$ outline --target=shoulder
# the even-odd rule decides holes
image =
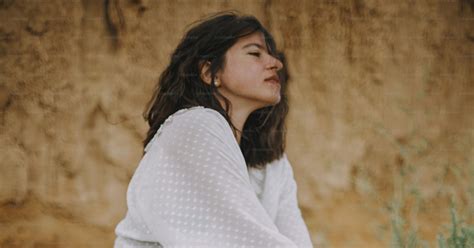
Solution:
[[[174,120],[178,122],[188,122],[192,125],[203,124],[209,124],[222,125],[227,122],[222,114],[215,110],[210,108],[206,108],[202,106],[194,106],[196,107],[187,108],[179,110],[167,118],[168,123]]]
[[[198,137],[202,135],[209,136],[220,136],[225,135],[229,125],[223,115],[217,111],[213,109],[200,106],[195,106],[193,107],[181,109],[170,115],[163,123],[157,131],[154,136],[145,149],[146,152],[159,136],[167,136],[164,138],[179,139],[180,137],[184,137],[188,140],[193,137]]]
[[[221,136],[226,134],[230,130],[231,132],[230,126],[225,118],[222,114],[215,110],[210,108],[207,108],[200,106],[193,107],[179,110],[173,114],[163,123],[162,128],[169,130],[175,134],[178,132],[190,135],[193,134],[199,135],[202,134],[207,135],[211,134]]]
[[[284,151],[280,158],[276,159],[271,162],[268,163],[265,168],[270,172],[268,173],[274,173],[278,175],[278,177],[283,178],[287,177],[288,175],[292,175],[292,170],[291,165],[288,159],[287,153],[285,152]]]
[[[284,174],[281,176],[286,177],[292,177],[293,175],[293,169],[291,164],[289,160],[286,152],[284,152],[282,156],[278,161],[278,165],[280,168],[281,173]]]

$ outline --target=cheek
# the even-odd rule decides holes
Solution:
[[[255,64],[254,66],[250,65],[235,65],[228,70],[225,76],[225,80],[230,89],[231,88],[238,90],[242,90],[249,89],[253,88],[258,85],[261,77],[261,73],[259,73],[260,69]]]
[[[253,74],[247,70],[242,70],[238,71],[234,71],[237,72],[231,76],[227,82],[229,82],[228,84],[228,88],[235,92],[240,92],[242,93],[255,91],[255,89],[258,85],[258,83],[255,76],[251,75]]]

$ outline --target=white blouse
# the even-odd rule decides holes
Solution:
[[[137,168],[128,187],[127,196],[128,211],[124,219],[120,221],[115,230],[116,236],[114,247],[277,247],[312,247],[310,236],[297,203],[297,187],[293,175],[293,171],[285,153],[283,157],[266,165],[266,169],[247,168],[245,160],[229,124],[221,114],[213,109],[197,106],[180,110],[169,116],[146,147],[146,151]]]

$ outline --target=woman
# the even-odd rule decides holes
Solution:
[[[312,247],[310,237],[297,203],[297,189],[291,166],[284,150],[284,122],[288,109],[285,92],[288,75],[283,64],[284,58],[282,53],[278,53],[273,38],[254,16],[240,16],[234,11],[226,11],[206,18],[188,31],[172,55],[170,64],[161,75],[154,95],[149,103],[145,118],[150,126],[144,145],[144,155],[130,182],[127,194],[128,213],[116,228],[115,247]]]

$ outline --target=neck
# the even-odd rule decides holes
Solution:
[[[245,123],[249,115],[255,110],[255,106],[249,106],[245,104],[237,104],[233,103],[230,107],[229,109],[229,113],[228,114],[230,118],[233,125],[234,125],[237,130],[235,131],[234,135],[238,144],[240,145],[242,131]],[[224,104],[222,100],[221,105],[224,109]]]
[[[248,117],[253,110],[249,109],[242,108],[239,108],[235,109],[231,109],[229,114],[233,125],[237,128],[235,135],[238,144],[240,145],[242,131],[245,123]]]

